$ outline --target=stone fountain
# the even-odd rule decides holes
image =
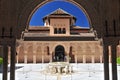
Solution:
[[[73,72],[73,68],[72,67],[69,63],[70,62],[50,62],[46,67],[45,72],[49,74],[71,74]]]

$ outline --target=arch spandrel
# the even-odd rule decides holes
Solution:
[[[22,46],[19,47],[19,52],[17,53],[18,55],[18,61],[19,63],[24,62],[24,55],[26,55],[24,51],[24,47]]]
[[[78,0],[80,1],[76,0],[67,0],[65,1],[70,2],[74,4],[75,5],[79,6],[79,8],[81,8],[88,18],[88,19],[90,23],[90,27],[94,28],[94,30],[97,30],[98,34],[100,29],[98,29],[101,23],[100,24],[100,19],[98,15],[101,15],[96,11],[98,10],[94,8],[94,3],[92,3],[88,0],[87,1],[85,0]],[[29,25],[29,22],[33,14],[38,8],[47,3],[52,1],[54,0],[44,0],[46,1],[42,0],[36,0],[34,1],[29,1],[28,5],[27,3],[26,5],[21,12],[20,17],[19,15],[18,25],[21,29],[21,32],[26,29],[28,29]]]

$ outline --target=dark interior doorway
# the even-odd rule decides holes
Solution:
[[[59,45],[55,48],[55,54],[53,60],[53,61],[57,61],[55,62],[60,61],[65,61],[65,51],[63,46]]]

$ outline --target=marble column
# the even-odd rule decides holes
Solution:
[[[44,55],[42,55],[42,63],[44,63]]]
[[[11,45],[11,55],[10,68],[10,80],[15,80],[15,68],[16,56],[16,48],[15,43],[17,42],[13,41]]]
[[[78,55],[76,53],[75,57],[75,61],[76,65],[78,60],[77,59],[77,57]]]
[[[42,65],[44,62],[44,55],[45,57],[44,52],[44,47],[41,48],[42,52],[41,50],[42,54]],[[42,46],[44,45],[43,43]]]
[[[111,53],[112,57],[111,55],[112,61],[112,80],[117,80],[117,60],[116,62],[117,56],[117,46],[118,45],[114,44],[112,46],[111,44],[111,49],[112,55]]]
[[[53,62],[52,55],[52,51],[49,56],[50,60],[50,62]]]
[[[53,62],[52,56],[53,54],[52,55],[52,50],[49,50],[49,62]],[[49,49],[51,48],[50,46]]]
[[[34,50],[33,53],[33,64],[36,64],[36,50],[35,52],[36,48],[32,49]]]
[[[33,57],[33,64],[36,64],[36,54],[34,54]]]
[[[93,54],[91,57],[91,59],[92,61],[90,62],[95,63],[95,58]]]
[[[86,55],[83,55],[83,63],[86,63]]]
[[[27,64],[27,55],[25,53],[24,58],[24,63]]]
[[[8,74],[8,46],[7,45],[3,45],[3,80],[7,80]]]
[[[103,59],[101,54],[100,56],[100,63],[104,62],[103,61],[102,59]]]
[[[104,43],[103,48],[103,54],[104,66],[104,80],[109,80],[109,56],[108,45],[105,45]]]

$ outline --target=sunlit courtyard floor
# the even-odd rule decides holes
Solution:
[[[94,64],[90,63],[85,64],[81,63],[77,64],[73,63],[75,64],[71,64],[73,67],[73,73],[69,74],[65,75],[67,74],[60,74],[62,75],[58,74],[53,75],[51,74],[45,74],[44,71],[46,67],[48,64],[46,63],[44,64],[16,64],[16,74],[15,78],[17,78],[14,80],[104,80],[104,73],[103,64],[97,63]],[[118,80],[120,80],[120,66],[117,66],[118,70]],[[2,73],[0,73],[0,80],[2,80]],[[110,66],[110,74],[111,72],[111,64]],[[9,71],[8,73],[8,80],[9,80]],[[110,80],[112,80],[111,77],[111,73],[110,76]]]

